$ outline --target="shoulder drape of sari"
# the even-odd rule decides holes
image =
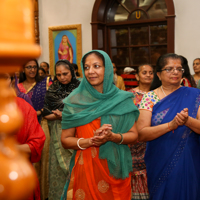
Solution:
[[[189,87],[192,87],[190,81],[186,78],[182,78],[181,81],[181,85]]]
[[[44,99],[48,86],[47,87],[47,82],[52,82],[51,79],[49,81],[49,77],[45,77],[43,80],[35,84],[33,84],[31,88],[27,91],[26,90],[23,85],[24,84],[20,83],[17,85],[20,92],[27,94],[28,94],[29,98],[30,98],[32,103],[35,110],[37,111],[43,108],[44,104]]]
[[[31,98],[31,100],[33,104],[35,110],[37,111],[43,108],[44,104],[44,100],[47,89],[47,79],[48,79],[50,78],[46,77],[44,79],[36,84],[34,88],[33,94]]]
[[[47,83],[52,82],[52,80],[48,78],[50,77],[45,77],[43,80],[35,84],[34,84],[27,92],[23,86],[23,84],[21,83],[18,84],[19,91],[28,95],[31,100],[33,108],[37,111],[43,108],[44,106],[44,101],[46,92],[48,87]],[[42,118],[41,114],[39,117],[38,115],[38,121],[41,122]]]
[[[44,105],[42,115],[45,116],[51,114],[52,114],[52,110],[56,110],[57,109],[61,111],[62,111],[64,106],[63,99],[65,99],[73,90],[79,86],[80,83],[81,82],[74,78],[69,84],[65,85],[62,84],[58,81],[54,81],[51,85],[46,93],[44,101]]]
[[[200,143],[199,141],[200,135],[193,132],[187,127],[183,125],[178,127],[173,133],[171,131],[154,140],[147,143],[146,155],[145,156],[145,161],[147,169],[148,183],[149,191],[151,200],[196,200],[200,199],[200,173],[199,169],[200,163]],[[154,105],[152,115],[152,126],[167,123],[173,119],[177,113],[185,108],[189,108],[189,116],[196,118],[196,117],[200,102],[200,90],[193,88],[181,87]]]
[[[106,199],[113,200],[120,200],[131,199],[131,193],[130,176],[125,179],[115,179],[112,175],[111,177],[106,159],[99,159],[99,147],[90,147],[83,151],[81,150],[77,150],[74,159],[74,164],[73,161],[73,157],[70,165],[72,169],[71,174],[70,180],[67,182],[61,199],[76,199],[79,197],[83,197],[80,199],[95,200],[102,200]],[[93,131],[99,128],[101,124],[100,119],[96,119],[88,124],[80,126],[76,128],[76,137],[81,138],[89,138],[93,136]]]

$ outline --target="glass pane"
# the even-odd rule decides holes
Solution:
[[[111,52],[112,54],[112,60],[117,66],[120,65],[128,65],[129,63],[129,59],[128,48],[113,48]]]
[[[131,64],[135,65],[149,63],[149,51],[148,47],[141,47],[137,48],[132,48],[131,51]]]
[[[98,48],[103,48],[103,30],[102,29],[98,29]]]
[[[151,47],[151,64],[155,65],[157,61],[158,58],[162,55],[167,53],[167,46],[166,45],[164,46],[157,46]]]
[[[114,2],[112,6],[109,9],[107,15],[107,22],[111,22],[126,21],[129,14],[127,10],[118,3],[116,2]]]
[[[130,12],[134,9],[138,8],[137,7],[137,0],[124,0],[126,1],[122,0],[121,4],[122,2]]]
[[[151,32],[151,44],[163,44],[167,43],[167,25],[159,25],[155,26],[151,26],[150,28]]]
[[[126,9],[119,4],[115,14],[114,20],[115,22],[122,21],[126,21],[129,14],[127,11],[128,10],[124,10]]]
[[[131,35],[131,45],[144,45],[149,44],[148,29],[148,27],[135,27],[137,28],[132,28],[130,29]]]
[[[130,15],[128,20],[136,20],[147,19],[148,18],[146,14],[142,11],[140,10],[136,10],[138,11],[135,11]]]
[[[128,39],[129,38],[128,35],[128,29],[111,29],[111,44],[112,48],[114,46],[122,46],[127,45],[129,44]]]
[[[158,0],[160,1],[156,1],[151,8],[150,8],[148,12],[149,16],[151,19],[154,18],[165,18],[165,17],[167,14],[167,8],[165,2],[165,0]]]
[[[154,0],[139,0],[139,7],[145,10],[145,9],[149,7],[150,5]]]

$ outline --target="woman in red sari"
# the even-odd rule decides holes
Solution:
[[[74,199],[101,200],[105,199],[114,200],[131,200],[131,178],[130,173],[132,170],[132,159],[130,150],[127,144],[134,143],[137,141],[137,132],[135,123],[139,114],[137,107],[133,104],[133,94],[120,90],[113,84],[113,68],[112,63],[109,57],[105,52],[99,50],[95,50],[86,54],[83,58],[81,63],[84,77],[78,88],[73,91],[64,101],[65,104],[62,116],[62,133],[61,140],[64,148],[75,150],[70,163],[70,177],[65,186],[61,199]]]
[[[22,127],[16,135],[18,143],[20,144],[18,146],[19,150],[28,154],[32,163],[38,162],[40,159],[45,140],[45,135],[38,121],[36,112],[32,106],[23,99],[19,97],[16,97],[16,101],[19,108],[21,110],[24,117],[24,123]],[[37,187],[34,193],[28,200],[40,200],[40,193],[39,182],[37,179]]]

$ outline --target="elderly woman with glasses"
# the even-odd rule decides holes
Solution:
[[[137,126],[140,141],[147,141],[147,145],[145,157],[145,161],[147,170],[148,186],[151,200],[175,200],[179,199],[184,200],[195,200],[200,199],[200,172],[199,168],[200,164],[200,111],[199,107],[200,103],[200,90],[195,88],[183,87],[180,84],[181,79],[184,71],[182,67],[182,57],[175,54],[167,54],[160,57],[157,63],[156,70],[158,79],[153,80],[158,83],[156,84],[158,87],[144,95],[139,108],[140,110],[140,114]]]

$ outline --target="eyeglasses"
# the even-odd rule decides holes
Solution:
[[[173,73],[175,70],[179,73],[184,73],[184,69],[180,67],[178,68],[169,67],[161,70],[162,71],[166,71],[168,73]]]
[[[34,69],[34,70],[37,69],[37,66],[26,66],[25,68],[29,70]]]

